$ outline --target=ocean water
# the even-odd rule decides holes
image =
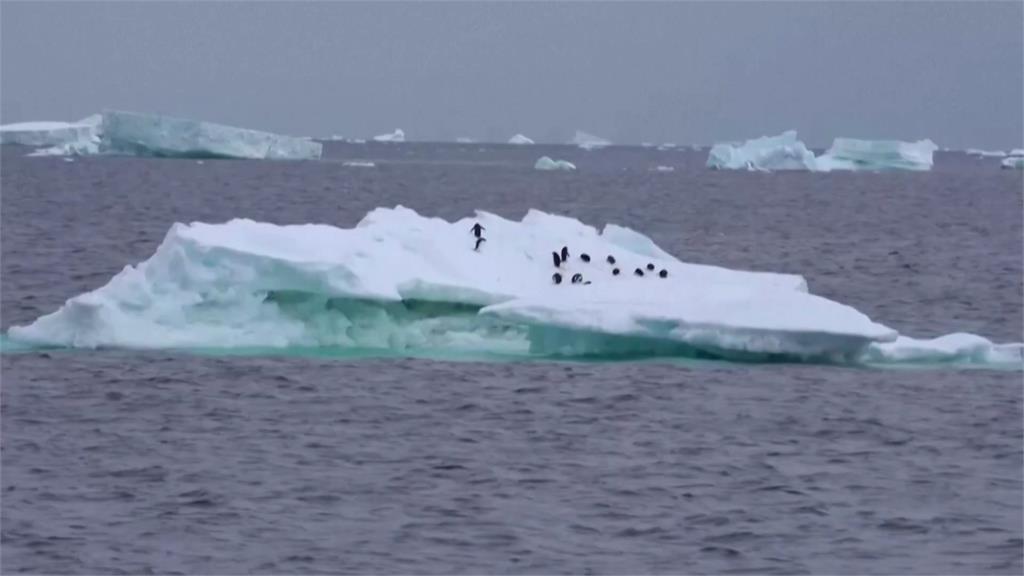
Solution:
[[[0,569],[5,573],[818,573],[1018,574],[1024,571],[1022,373],[1010,371],[737,364],[656,360],[625,362],[506,362],[344,357],[313,352],[284,356],[105,351],[40,351],[0,355],[2,460],[0,472]],[[569,147],[329,143],[324,161],[292,163],[96,158],[24,158],[25,149],[4,146],[0,171],[0,327],[27,323],[151,254],[173,222],[244,217],[280,223],[324,222],[351,227],[372,207],[402,204],[425,214],[456,218],[479,208],[517,219],[531,206],[598,224],[610,221],[636,228],[685,261],[804,274],[813,292],[847,303],[906,334],[925,337],[966,330],[1001,342],[1022,340],[1022,173],[1000,169],[997,160],[939,153],[932,173],[837,174],[714,172],[703,169],[706,152],[617,148],[588,152]],[[576,173],[536,173],[531,164],[542,154],[577,163]],[[344,167],[343,160],[374,160],[376,168]]]

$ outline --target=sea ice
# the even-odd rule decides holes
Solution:
[[[400,129],[396,129],[393,133],[385,134],[378,135],[373,137],[373,140],[379,142],[395,142],[397,143],[405,141],[405,135],[404,131]]]
[[[723,169],[733,169],[766,171],[777,170],[815,170],[815,156],[797,137],[796,131],[790,130],[776,136],[766,136],[741,143],[724,143],[716,144],[711,148],[707,162],[708,168]]]
[[[311,224],[283,226],[237,219],[223,224],[175,224],[149,260],[123,270],[102,287],[70,299],[58,310],[7,332],[12,342],[47,346],[151,348],[342,347],[393,349],[465,349],[555,355],[661,354],[759,360],[778,358],[863,362],[955,361],[1020,366],[1020,344],[998,345],[973,335],[952,335],[932,341],[908,339],[850,307],[809,293],[802,276],[742,271],[680,262],[637,231],[609,224],[601,231],[572,219],[531,210],[519,223],[485,212],[452,223],[399,208],[373,210],[353,229]],[[553,283],[551,252],[567,245],[571,255],[558,271],[567,279],[578,272],[589,284]],[[476,250],[470,227],[480,222],[488,241]],[[633,268],[647,269],[648,264],[668,277],[633,275]],[[624,273],[614,277],[606,256],[613,254]]]
[[[518,145],[528,145],[535,144],[533,140],[521,134],[517,134],[509,139],[508,143]]]
[[[612,142],[603,138],[579,130],[578,129],[570,143],[588,151],[598,149],[609,146]]]
[[[576,170],[576,166],[572,163],[564,160],[554,160],[546,155],[537,160],[534,166],[535,170],[545,170],[543,171],[558,170],[569,171]]]

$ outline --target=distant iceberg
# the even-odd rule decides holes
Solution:
[[[457,137],[456,139],[456,143],[465,144],[471,144],[475,142],[475,140],[471,138],[467,137]]]
[[[554,160],[546,155],[537,160],[534,166],[535,170],[540,170],[547,171],[556,170],[571,171],[576,170],[576,166],[568,161],[562,160]]]
[[[674,172],[675,168],[671,166],[660,165],[653,167],[652,171],[659,172]]]
[[[711,148],[707,162],[707,167],[717,169],[769,171],[776,170],[815,170],[815,156],[798,138],[795,130],[789,130],[777,136],[767,136],[740,143],[724,143],[716,144]]]
[[[377,142],[392,142],[399,143],[405,141],[405,132],[401,129],[396,129],[393,133],[385,134],[378,135],[373,137],[373,140]]]
[[[199,121],[165,116],[119,111],[105,111],[74,125],[90,128],[77,131],[75,139],[66,140],[30,154],[34,156],[63,155],[92,155],[101,154],[161,157],[267,159],[318,159],[322,153],[322,144],[311,140]]]
[[[658,146],[656,150],[663,151],[667,151],[675,149],[678,145],[673,142],[667,142]]]
[[[711,148],[707,162],[709,168],[767,171],[782,170],[802,170],[826,172],[834,170],[867,170],[874,171],[896,169],[924,171],[930,170],[933,164],[933,154],[937,147],[930,139],[916,142],[862,140],[847,138],[836,138],[831,148],[823,155],[816,157],[797,136],[796,130],[789,130],[777,136],[767,136],[740,143],[728,143],[716,144]]]
[[[375,163],[371,161],[354,160],[352,161],[344,161],[342,166],[349,167],[376,167]]]
[[[1024,156],[1010,156],[1002,160],[1001,167],[1007,169],[1024,169]]]
[[[1020,148],[1016,149],[1013,149],[1006,155],[1011,156],[1024,156],[1024,148]]]
[[[522,134],[517,134],[509,139],[508,143],[518,145],[531,145],[536,143],[531,139]]]
[[[817,171],[840,170],[885,170],[896,169],[922,171],[929,171],[933,165],[933,153],[939,148],[930,140],[922,140],[915,142],[862,140],[849,138],[836,138],[831,148],[822,156],[817,159]]]
[[[82,120],[73,123],[54,121],[23,122],[4,125],[0,125],[0,144],[17,144],[33,147],[53,147],[75,142],[96,141],[97,128],[101,120],[101,115],[93,115]]]
[[[583,131],[577,130],[573,138],[570,143],[588,151],[598,149],[612,145],[612,142],[608,140]]]
[[[972,155],[982,157],[1004,157],[1008,154],[1006,152],[997,150],[990,151],[986,150],[969,148],[970,149],[965,150],[965,154]]]

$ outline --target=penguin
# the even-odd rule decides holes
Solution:
[[[559,268],[561,263],[561,259],[558,253],[559,252],[552,252],[553,261],[555,268]]]
[[[585,253],[582,253],[580,257],[583,262],[588,263],[589,263],[591,259],[589,255]]]
[[[573,284],[577,284],[582,282],[583,281],[583,277],[581,273],[577,273],[572,276],[571,281]]]
[[[652,264],[654,263],[648,263],[646,266],[647,270],[649,271],[653,271],[655,268],[656,267]]]
[[[476,238],[480,238],[482,234],[482,231],[486,229],[481,225],[479,223],[475,223],[471,228],[471,232],[475,235]]]
[[[585,281],[584,283],[583,281],[583,285],[589,285],[593,282],[589,281]]]
[[[638,268],[635,269],[634,274],[635,275],[639,277],[645,276],[644,275],[644,273],[642,269],[638,267]]]
[[[567,261],[569,257],[569,252],[567,246],[563,246],[560,253],[562,261]]]
[[[562,283],[562,276],[561,274],[556,272],[552,275],[552,279],[555,285]]]
[[[607,262],[608,263],[613,265],[616,263],[616,259],[613,256],[609,255],[606,260]]]
[[[612,274],[616,276],[620,274],[620,269],[616,267],[612,270]]]
[[[481,237],[477,237],[474,249],[474,251],[478,251],[480,246],[484,242],[486,242],[486,238]]]
[[[662,269],[659,273],[659,277],[664,279],[668,277],[668,273],[666,269]]]

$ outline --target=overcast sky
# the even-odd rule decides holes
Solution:
[[[423,4],[303,3],[1,3],[0,15],[0,122],[78,119],[105,108],[164,113],[298,135],[365,137],[402,127],[412,140],[451,140],[458,136],[503,141],[518,131],[541,141],[565,142],[577,127],[621,143],[657,142],[704,143],[750,137],[795,128],[809,145],[823,146],[836,136],[909,139],[930,137],[943,147],[1019,147],[1023,143],[1024,3],[1018,2],[900,2],[560,3],[494,4],[456,2]]]

